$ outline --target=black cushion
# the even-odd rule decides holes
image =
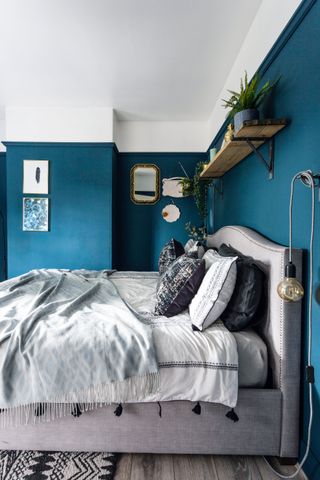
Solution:
[[[218,251],[221,256],[239,256],[236,262],[237,266],[237,276],[235,288],[230,300],[224,312],[222,313],[221,318],[226,327],[231,331],[239,331],[247,327],[256,325],[262,318],[262,306],[264,297],[265,275],[263,271],[255,264],[253,259],[242,254],[230,246],[223,244]]]
[[[158,266],[160,275],[162,275],[167,269],[177,258],[185,253],[184,248],[182,244],[173,238],[167,242],[162,249],[159,256]]]
[[[170,317],[178,314],[187,308],[194,296],[198,290],[203,278],[205,274],[205,264],[204,260],[192,258],[185,254],[175,260],[169,267],[162,276],[160,280],[157,292],[157,300],[155,310],[155,314]]]

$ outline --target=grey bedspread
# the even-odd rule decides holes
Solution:
[[[54,270],[35,270],[0,285],[0,409],[20,408],[25,405],[30,409],[36,404],[84,403],[89,404],[120,402],[139,399],[158,388],[158,366],[150,326],[136,317],[123,301],[105,272],[97,273]]]

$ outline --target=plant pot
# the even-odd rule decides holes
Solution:
[[[258,120],[259,118],[259,111],[256,109],[246,109],[239,112],[234,115],[234,132],[236,136],[237,131],[239,131],[245,121],[252,120]]]
[[[192,195],[193,195],[193,180],[188,178],[183,177],[180,183],[182,191],[182,196],[185,197]]]

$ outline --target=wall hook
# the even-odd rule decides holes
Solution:
[[[314,173],[310,170],[307,170],[308,173],[314,178],[315,188],[319,189],[318,190],[318,200],[320,203],[320,173]],[[306,186],[311,187],[311,185],[307,177],[302,174],[300,177],[302,181]]]

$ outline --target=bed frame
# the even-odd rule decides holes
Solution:
[[[247,227],[229,226],[223,228],[208,238],[208,246],[218,247],[223,243],[230,244],[244,254],[252,256],[266,272],[268,279],[268,309],[261,333],[268,346],[271,384],[266,389],[240,389],[236,412],[240,420],[235,423],[225,416],[229,408],[220,405],[201,402],[201,415],[195,415],[192,411],[194,403],[186,401],[161,402],[162,416],[158,417],[158,403],[125,404],[121,417],[114,416],[115,405],[82,414],[78,419],[71,416],[49,423],[8,428],[0,430],[0,448],[20,450],[97,451],[159,453],[266,455],[294,458],[298,456],[299,424],[300,350],[301,302],[293,304],[285,303],[277,296],[276,287],[283,276],[284,266],[288,259],[288,248],[275,244]],[[293,260],[297,268],[297,277],[301,279],[302,250],[293,250]]]

